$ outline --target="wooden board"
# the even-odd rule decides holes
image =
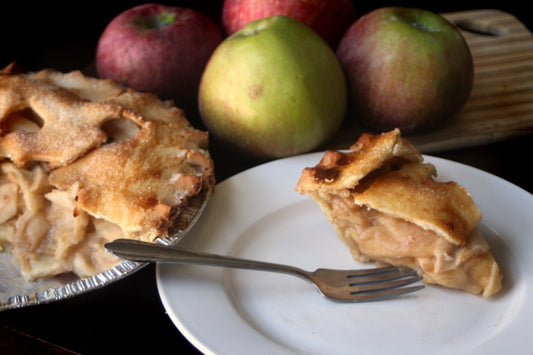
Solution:
[[[442,126],[424,134],[405,136],[424,153],[428,153],[475,146],[495,142],[514,137],[533,133],[533,35],[517,18],[503,11],[490,9],[483,9],[442,14],[442,15],[459,26],[472,52],[475,70],[473,89],[469,99],[460,112]],[[337,135],[328,148],[347,149],[365,129],[348,118],[346,125]]]

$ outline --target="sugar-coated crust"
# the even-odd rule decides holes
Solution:
[[[481,213],[466,190],[454,182],[440,183],[433,179],[437,172],[431,164],[421,164],[422,157],[418,150],[402,137],[399,129],[376,135],[365,133],[352,145],[349,152],[327,151],[322,159],[314,168],[305,168],[295,189],[305,194],[313,191],[332,192],[353,189],[363,182],[363,186],[359,187],[360,193],[355,195],[355,203],[369,207],[418,224],[424,228],[433,230],[454,243],[462,244],[471,230],[481,219]]]

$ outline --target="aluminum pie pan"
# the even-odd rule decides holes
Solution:
[[[107,270],[92,276],[82,279],[72,274],[66,274],[34,281],[27,281],[20,272],[19,266],[15,264],[12,254],[6,251],[0,253],[0,299],[0,311],[19,308],[65,300],[108,285],[132,274],[149,264],[142,262],[125,261]],[[212,189],[203,190],[197,195],[191,198],[188,204],[176,218],[172,232],[167,235],[158,237],[154,242],[169,245],[174,245],[184,238],[188,232],[194,225],[203,212],[212,193]]]

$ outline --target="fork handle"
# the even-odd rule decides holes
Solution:
[[[299,268],[287,265],[245,259],[206,253],[189,251],[171,246],[167,246],[160,244],[139,241],[128,239],[118,239],[105,244],[105,248],[118,257],[132,261],[145,262],[171,262],[189,264],[197,264],[222,267],[268,271],[295,275],[306,279],[310,279],[305,271]]]

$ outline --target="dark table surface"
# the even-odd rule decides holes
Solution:
[[[155,265],[149,265],[133,275],[100,289],[64,301],[0,312],[0,353],[62,354],[67,353],[96,354],[117,352],[138,354],[199,353],[177,329],[166,314],[159,297],[155,279]],[[64,6],[42,2],[32,6],[22,2],[4,7],[3,18],[0,22],[2,37],[0,65],[5,66],[14,59],[33,71],[48,67],[64,71],[79,69],[90,71],[94,58],[94,51],[99,35],[107,23],[122,10],[143,2],[112,2],[108,1]],[[433,155],[474,166],[514,183],[529,192],[533,192],[533,175],[531,167],[532,138],[530,134],[491,144],[433,153]],[[214,144],[211,148],[216,166],[216,177],[219,182],[259,163],[239,156],[231,155]],[[436,12],[449,12],[480,8],[477,2],[419,2],[398,1],[393,5],[421,7]],[[513,14],[531,30],[533,29],[533,15],[524,4],[514,0],[503,2],[485,2],[483,8],[496,8]],[[196,8],[208,14],[218,21],[222,1],[175,1],[170,4]],[[359,0],[355,5],[359,14],[390,4],[386,2],[365,2],[373,6],[361,5]],[[189,117],[195,116],[196,112],[188,112]]]

